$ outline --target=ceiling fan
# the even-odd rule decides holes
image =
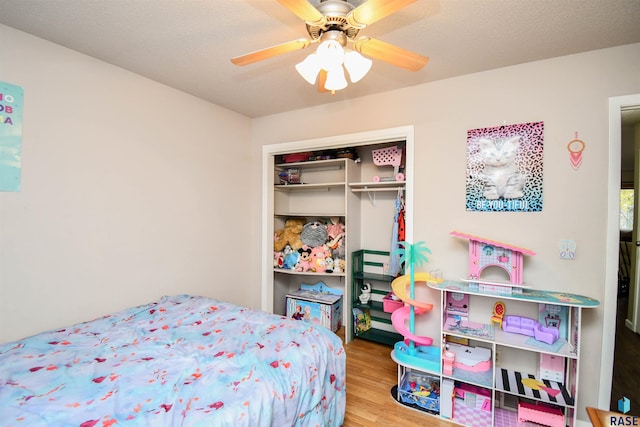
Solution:
[[[299,73],[311,84],[317,84],[320,92],[334,92],[348,86],[344,73],[345,68],[352,82],[358,81],[369,71],[372,61],[366,57],[377,59],[410,71],[419,71],[429,61],[426,57],[382,41],[365,36],[359,36],[359,32],[368,26],[410,4],[417,0],[368,0],[356,7],[344,0],[321,0],[317,7],[306,0],[276,0],[305,22],[309,37],[301,38],[232,58],[231,62],[236,65],[243,66],[279,55],[306,48],[315,43],[319,44],[317,51],[295,66]],[[346,48],[349,43],[353,49]]]

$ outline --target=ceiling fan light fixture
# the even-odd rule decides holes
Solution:
[[[344,70],[342,66],[338,66],[327,70],[327,76],[325,84],[325,89],[330,91],[334,91],[341,90],[347,87],[348,83],[345,77]]]
[[[351,82],[355,83],[362,79],[369,71],[372,66],[372,60],[366,58],[359,53],[358,52],[349,50],[345,53],[344,58],[344,65],[349,75]]]
[[[306,81],[312,85],[314,85],[317,79],[318,74],[322,68],[317,54],[312,53],[302,61],[295,66],[295,67],[298,72]]]
[[[342,65],[344,57],[344,49],[337,40],[328,40],[321,42],[316,51],[316,54],[323,70],[329,71],[329,70]]]

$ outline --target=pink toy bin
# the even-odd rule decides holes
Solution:
[[[383,311],[388,313],[392,313],[399,308],[403,307],[404,305],[403,301],[401,300],[396,300],[392,298],[393,293],[389,291],[389,293],[385,295],[382,299],[383,305]]]

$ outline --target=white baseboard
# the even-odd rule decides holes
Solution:
[[[628,319],[625,319],[625,326],[630,330],[635,333],[636,331],[634,329],[632,321]]]

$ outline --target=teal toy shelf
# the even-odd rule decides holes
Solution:
[[[391,346],[404,338],[394,330],[391,324],[391,313],[385,311],[383,297],[391,292],[391,284],[395,276],[384,274],[385,264],[389,262],[389,252],[385,251],[363,249],[352,252],[352,278],[351,282],[352,290],[352,298],[351,305],[354,310],[350,313],[351,321],[355,323],[354,311],[367,311],[370,322],[370,328],[361,332],[354,326],[352,336]],[[370,288],[370,297],[366,303],[361,302],[360,297],[362,290],[368,284]]]

